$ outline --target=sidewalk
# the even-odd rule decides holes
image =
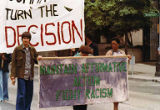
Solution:
[[[160,77],[155,77],[156,67],[155,65],[152,65],[140,63],[137,63],[133,65],[129,65],[128,79],[133,79],[138,80],[149,81],[160,82]]]

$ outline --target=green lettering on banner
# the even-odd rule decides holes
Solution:
[[[98,85],[96,86],[100,85],[100,77],[94,76],[94,79],[95,85]]]
[[[109,65],[108,72],[112,72],[112,67],[111,62]]]
[[[62,92],[62,99],[65,100],[66,100],[66,94],[64,93],[66,93],[64,89]]]
[[[57,68],[57,65],[52,65],[50,68],[54,75],[55,74],[59,74],[59,72]]]
[[[111,88],[107,88],[108,96],[108,97],[112,97],[113,95],[113,89]]]
[[[91,95],[91,99],[94,98],[95,98],[95,91],[92,90]]]
[[[111,88],[96,88],[95,90],[91,89],[90,91],[90,89],[86,89],[85,94],[85,98],[91,99],[100,98],[107,98],[105,97],[111,98],[113,95],[113,89]]]
[[[122,72],[126,72],[126,62],[121,62],[119,65],[119,71]]]
[[[81,72],[84,73],[88,73],[89,65],[90,64],[82,64],[82,66],[81,70],[82,68]]]
[[[63,71],[63,65],[65,64],[59,64],[58,69],[59,67],[59,72],[62,73]]]
[[[59,99],[59,95],[60,97],[61,92],[62,91],[58,90],[56,92],[56,101],[60,100]]]
[[[99,64],[95,63],[96,68],[95,66],[95,68],[97,73],[99,72]]]
[[[100,68],[102,68],[102,71],[100,72],[107,72],[108,66],[107,64],[101,63]]]
[[[79,100],[80,98],[80,94],[81,90],[79,89],[75,90],[77,89],[73,90],[69,89],[67,90],[57,90],[56,93],[56,101],[60,101],[60,99],[63,100],[77,100],[75,99]]]
[[[116,72],[117,64],[117,62],[113,62],[114,70],[114,72]]]
[[[106,88],[103,88],[102,91],[103,95],[104,93],[103,98],[105,98],[107,97],[107,93]]]
[[[94,72],[94,67],[93,69],[94,65],[93,67],[94,63],[90,63],[91,68],[91,72]]]
[[[46,71],[46,67],[41,65],[40,68],[40,74],[43,75],[44,75]]]
[[[99,88],[96,88],[95,94],[97,99],[98,97],[99,99],[99,95],[97,95],[97,92],[99,92]]]
[[[80,100],[80,93],[81,93],[80,89],[77,90],[78,96],[78,100]]]
[[[75,74],[73,73],[77,74],[77,64],[73,65],[75,64],[67,64],[69,65],[65,64],[64,67],[64,74]]]
[[[68,74],[68,67],[66,63],[64,66],[64,74]]]
[[[106,96],[106,90],[105,92],[106,88],[100,88],[100,98],[105,98]]]
[[[51,73],[50,69],[51,71],[49,64],[47,67],[47,72],[46,70],[47,75],[50,75]]]
[[[69,64],[70,72],[70,73],[75,74],[73,73],[77,74],[77,64],[73,65],[75,64]]]
[[[75,77],[74,80],[74,84],[72,84],[76,87],[80,87],[81,86],[80,79],[79,77]]]
[[[73,91],[71,90],[69,90],[69,97],[68,95],[69,99],[69,100],[73,100]]]
[[[73,96],[73,100],[76,100],[76,98],[77,94],[76,96],[77,91],[75,90],[74,89]]]
[[[59,67],[59,65],[55,65],[56,67],[56,74],[60,74]]]
[[[87,88],[85,93],[87,94],[85,94],[86,98],[90,99],[90,95],[89,97],[90,93],[90,90],[88,89]]]

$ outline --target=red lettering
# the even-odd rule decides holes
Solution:
[[[81,35],[78,30],[78,29],[75,24],[73,20],[72,21],[72,26],[73,38],[73,43],[75,43],[75,39],[74,30],[75,29],[81,41],[83,41],[83,28],[82,19],[80,20],[81,30]]]
[[[37,28],[39,27],[36,25],[31,25],[30,27],[29,25],[28,32],[32,31],[31,30],[31,28],[34,28],[32,27]],[[39,42],[35,43],[37,44],[32,44],[30,41],[30,45],[33,46],[38,46],[39,44]]]
[[[71,35],[70,24],[70,22],[66,21],[62,23],[61,28],[62,41],[66,44],[69,44],[71,41],[71,37],[72,39]],[[64,24],[68,24],[69,36],[70,37],[69,41],[65,41],[64,39],[63,30],[63,26]]]
[[[58,21],[57,26],[58,24],[57,28],[58,34],[58,38],[59,44],[61,44],[60,33],[60,23]]]
[[[40,33],[41,38],[41,42],[42,46],[44,46],[43,35],[43,24],[41,24],[41,35]]]
[[[7,48],[13,47],[16,43],[16,32],[14,28],[10,26],[6,26],[5,29],[5,34],[6,44]],[[13,44],[9,45],[8,42],[8,35],[7,30],[9,29],[13,30],[14,37],[13,35],[14,38],[14,40]],[[10,35],[10,37],[11,37],[11,36]]]
[[[10,26],[6,26],[5,29],[5,37],[6,47],[9,48],[14,47],[16,44],[17,42],[17,45],[20,45],[20,41],[21,35],[23,30],[27,29],[27,31],[32,33],[32,37],[34,37],[35,32],[31,30],[37,29],[35,30],[41,30],[36,32],[36,35],[40,35],[35,37],[38,37],[33,39],[36,41],[30,42],[30,45],[35,47],[36,46],[44,46],[59,45],[59,46],[62,44],[75,44],[76,42],[76,40],[84,41],[83,25],[83,21],[84,20],[80,19],[80,24],[79,22],[78,26],[74,20],[70,21],[58,22],[56,24],[53,22],[52,22],[45,24],[35,25],[31,25],[27,27],[27,25],[20,25],[16,26],[16,30],[14,27]],[[10,31],[11,35],[9,33]],[[11,38],[13,39],[10,39]]]
[[[47,27],[50,25],[55,26],[55,24],[53,23],[49,23],[45,25],[45,35],[49,35],[53,36],[54,40],[54,42],[50,43],[47,41],[45,42],[49,45],[53,45],[56,44],[56,38],[55,34],[50,32],[51,33],[47,32]]]

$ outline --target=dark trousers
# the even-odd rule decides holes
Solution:
[[[73,110],[87,110],[87,105],[74,105],[73,108]]]
[[[18,83],[17,81],[18,86],[17,91],[17,97],[16,106],[16,110],[30,110],[32,100],[33,92],[33,80],[25,80],[21,78],[18,78]]]

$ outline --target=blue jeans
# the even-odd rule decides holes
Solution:
[[[9,96],[8,98],[8,82],[9,72],[3,72],[1,69],[0,72],[0,100],[8,100]]]
[[[33,92],[33,80],[27,80],[20,78],[18,78],[18,83],[17,81],[18,86],[17,91],[17,97],[16,106],[16,110],[30,110],[32,100]]]

